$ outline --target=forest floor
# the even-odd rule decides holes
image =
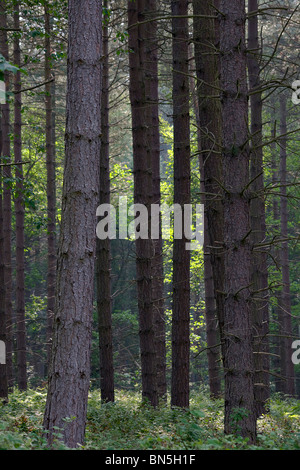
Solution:
[[[270,412],[258,420],[258,437],[256,445],[248,445],[246,440],[223,434],[223,400],[210,400],[206,390],[192,393],[190,409],[186,411],[165,406],[155,410],[141,402],[139,393],[124,391],[117,391],[115,404],[101,404],[99,390],[92,390],[89,397],[85,445],[79,450],[300,450],[300,401],[274,395],[270,401]],[[42,424],[46,395],[46,389],[38,389],[25,392],[14,391],[9,397],[9,402],[0,406],[0,450],[47,450],[47,445],[42,433]],[[57,450],[67,450],[59,441],[59,429],[57,433],[58,440],[56,446]]]

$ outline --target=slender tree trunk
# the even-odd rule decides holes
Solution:
[[[56,427],[61,428],[64,442],[70,447],[75,447],[84,442],[88,394],[90,379],[90,355],[92,328],[93,294],[96,245],[96,210],[99,200],[99,178],[101,138],[101,116],[102,32],[102,3],[96,0],[69,2],[68,9],[69,28],[68,35],[68,60],[66,124],[66,148],[62,205],[62,217],[59,244],[53,340],[47,399],[44,420],[44,428],[49,432],[48,437],[49,444],[53,443],[53,433]]]
[[[112,335],[112,322],[111,281],[111,246],[110,239],[101,240],[97,237],[97,296],[98,318],[99,341],[100,361],[100,376],[101,396],[102,402],[114,402],[114,373],[113,358]],[[102,136],[100,159],[100,204],[110,204],[110,182],[109,145],[109,67],[108,30],[107,21],[104,17],[103,36],[103,70],[102,91],[101,114]],[[108,9],[108,1],[104,0],[103,7]]]
[[[5,283],[5,305],[7,329],[6,334],[6,349],[7,373],[8,385],[10,389],[13,387],[14,378],[13,369],[13,320],[12,297],[12,272],[11,237],[12,231],[11,227],[12,221],[11,196],[10,180],[12,176],[11,165],[3,166],[3,176],[4,180],[3,187],[3,225],[4,247]],[[10,138],[11,127],[10,126],[10,117],[9,102],[2,105],[2,141],[3,145],[2,147],[3,163],[10,163],[11,159]],[[6,10],[6,0],[0,1],[0,25],[2,29],[0,32],[0,45],[1,53],[8,62],[9,56],[6,27],[7,29]],[[10,79],[8,73],[5,73],[6,91],[9,91]]]
[[[188,60],[188,42],[189,38],[187,18],[183,17],[188,14],[188,0],[180,1],[176,0],[171,2],[172,16],[182,16],[172,19],[173,54],[173,114],[174,136],[174,204],[180,204],[183,213],[184,204],[190,204],[190,134]],[[172,318],[172,371],[171,394],[171,405],[188,408],[189,404],[190,328],[190,253],[185,246],[187,241],[183,233],[181,239],[174,238],[173,249],[173,295]]]
[[[147,102],[147,91],[148,93],[146,70],[146,46],[147,28],[145,24],[134,26],[138,21],[143,21],[145,17],[146,0],[137,0],[136,2],[128,1],[129,48],[133,51],[129,55],[130,77],[130,95],[132,114],[132,125],[134,172],[134,204],[142,204],[148,209],[148,238],[136,237],[136,266],[138,299],[142,380],[142,395],[144,399],[148,399],[153,406],[157,406],[158,400],[157,385],[155,339],[155,331],[152,295],[152,270],[153,244],[149,234],[149,229],[151,225],[152,182],[152,161],[149,138],[150,109]]]
[[[5,299],[5,293],[4,272],[5,268],[4,261],[4,248],[3,225],[3,209],[2,186],[2,167],[0,167],[0,341],[2,341],[2,347],[4,347],[4,352],[5,354],[7,341],[6,334],[6,322]],[[8,399],[8,389],[7,374],[6,357],[5,359],[5,363],[0,365],[0,398]],[[0,117],[0,158],[2,155],[2,143],[1,114]]]
[[[205,295],[205,315],[206,323],[207,351],[210,394],[211,398],[219,398],[221,395],[221,383],[220,368],[219,364],[220,358],[219,337],[218,332],[217,317],[216,300],[214,284],[214,279],[211,258],[210,247],[212,246],[210,241],[208,227],[207,215],[204,213],[204,242],[203,246],[204,252],[204,273]],[[203,181],[201,178],[202,193],[205,192]]]
[[[247,128],[248,108],[246,62],[245,25],[246,18],[245,9],[245,2],[236,0],[229,2],[221,0],[220,9],[222,13],[220,22],[221,76],[223,144],[224,197],[224,231],[225,255],[225,283],[224,328],[223,334],[224,342],[225,398],[225,432],[237,434],[248,438],[250,443],[256,440],[256,418],[254,404],[254,375],[252,327],[250,305],[251,300],[250,285],[251,260],[250,231],[250,202],[246,190],[249,179],[249,150],[247,146],[248,136]]]
[[[283,93],[280,97],[280,133],[282,137],[280,139],[280,182],[281,186],[280,209],[281,231],[281,238],[284,240],[281,245],[281,252],[282,288],[280,303],[281,333],[282,337],[281,342],[281,362],[282,360],[281,373],[284,381],[283,386],[284,393],[291,396],[295,396],[295,384],[294,365],[291,359],[292,344],[293,340],[292,335],[291,306],[289,266],[288,227],[288,211],[287,190],[286,186],[287,182],[287,139],[285,135],[287,132],[287,108],[286,110],[287,99]]]
[[[47,213],[48,217],[47,228],[48,257],[47,278],[47,347],[48,365],[50,360],[51,343],[52,339],[53,319],[55,304],[55,290],[56,268],[56,188],[55,165],[55,140],[53,140],[53,109],[52,82],[45,84],[46,137],[46,157],[47,179]],[[51,18],[47,2],[45,2],[44,7],[45,35],[45,82],[49,81],[51,77],[52,60],[51,55]]]
[[[211,398],[218,398],[221,394],[221,381],[219,361],[221,356],[220,353],[218,327],[216,301],[211,255],[211,245],[209,237],[207,214],[204,209],[204,241],[203,246],[204,268],[205,311],[205,317],[208,369],[210,393]],[[201,132],[198,99],[198,95],[194,81],[192,76],[190,76],[190,86],[193,97],[193,104],[197,128],[197,145],[199,156],[200,186],[202,204],[206,209],[205,198],[204,173],[201,142]],[[189,56],[192,57],[192,52]]]
[[[193,0],[193,10],[195,15],[194,22],[194,36],[196,69],[198,82],[197,90],[199,106],[200,148],[200,165],[202,169],[201,178],[204,193],[203,198],[205,209],[205,238],[204,242],[205,258],[205,277],[207,298],[206,313],[209,353],[209,360],[211,375],[211,392],[213,396],[220,395],[220,379],[218,369],[219,349],[211,347],[218,344],[216,323],[218,319],[220,334],[222,338],[224,299],[224,259],[222,247],[223,237],[223,219],[222,190],[221,183],[223,178],[222,171],[221,140],[221,109],[218,97],[219,77],[219,63],[217,54],[219,38],[218,26],[215,20],[206,17],[215,15],[214,5],[208,1]],[[215,6],[219,7],[219,2],[215,2]]]
[[[280,324],[280,293],[276,291],[275,296],[276,302],[275,300],[272,310],[273,316],[273,320],[276,325],[276,330],[277,334],[274,340],[274,350],[275,354],[273,362],[273,368],[275,372],[275,392],[283,392],[283,380],[280,374],[281,370],[280,363],[281,365],[280,350],[281,337],[280,335],[281,331]],[[272,164],[272,183],[274,186],[279,184],[279,176],[277,160],[276,144],[277,112],[275,99],[271,100],[272,108],[272,124],[271,137],[273,141],[271,145]],[[278,238],[280,235],[280,226],[279,228],[280,217],[279,198],[275,195],[273,196],[272,211],[272,216],[274,221],[273,232]],[[272,255],[275,261],[277,271],[280,271],[280,251],[279,246],[276,242],[272,249]]]
[[[15,201],[16,233],[16,329],[17,351],[17,379],[19,390],[27,390],[26,341],[25,304],[25,270],[24,247],[24,207],[23,184],[23,174],[22,161],[22,142],[21,138],[22,126],[22,117],[21,110],[22,106],[21,99],[21,93],[17,93],[21,90],[21,72],[17,71],[15,77],[15,86],[14,119],[14,155],[16,166],[16,189],[17,193]],[[14,39],[14,63],[17,67],[21,68],[20,43],[19,37],[16,35]],[[17,2],[14,7],[14,27],[18,30],[20,26],[19,15],[19,5]]]
[[[253,245],[262,243],[265,239],[266,235],[264,191],[263,156],[262,135],[262,94],[259,90],[260,84],[260,67],[259,63],[260,47],[258,36],[258,16],[252,13],[258,11],[258,0],[248,0],[248,11],[253,14],[248,18],[248,49],[250,53],[248,59],[249,81],[250,91],[256,91],[250,96],[251,119],[251,142],[252,146],[250,170],[250,178],[253,183],[251,187],[253,194],[251,202],[251,217],[252,241]],[[267,401],[270,397],[269,380],[269,359],[268,332],[269,328],[268,283],[267,258],[266,252],[261,249],[252,250],[252,283],[253,299],[251,304],[254,335],[255,393],[256,408],[258,417],[266,412]]]
[[[159,99],[158,88],[158,56],[157,25],[157,21],[152,21],[147,24],[147,34],[146,51],[147,55],[146,62],[148,73],[147,81],[151,122],[149,132],[150,132],[149,139],[151,143],[153,204],[161,204],[161,196],[160,185],[161,181],[160,174],[160,149],[159,116],[158,103]],[[165,331],[164,294],[163,246],[162,240],[161,225],[159,226],[159,239],[153,240],[154,250],[154,254],[152,260],[152,292],[153,310],[155,329],[155,347],[157,359],[157,385],[158,395],[160,399],[165,400],[167,394],[166,371],[166,354]],[[148,0],[146,3],[147,8],[145,17],[149,19],[157,17],[157,0]]]

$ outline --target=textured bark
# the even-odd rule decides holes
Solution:
[[[55,290],[56,268],[56,194],[55,161],[55,140],[53,140],[53,96],[52,94],[53,90],[52,83],[48,81],[51,79],[51,70],[52,66],[51,61],[51,19],[48,5],[45,1],[44,10],[45,32],[45,81],[50,83],[45,84],[45,100],[46,122],[46,157],[47,179],[47,214],[48,218],[47,227],[47,239],[48,251],[47,258],[48,262],[47,271],[47,347],[48,365],[50,360],[51,343],[52,339],[53,319],[55,304]]]
[[[283,392],[288,395],[295,396],[295,380],[294,365],[291,359],[292,344],[293,340],[292,335],[291,306],[289,267],[288,227],[288,209],[287,190],[286,186],[287,182],[287,139],[285,135],[287,132],[287,98],[283,93],[280,97],[280,133],[282,137],[280,139],[280,182],[281,186],[280,209],[281,233],[281,238],[284,240],[281,245],[280,261],[282,274],[282,290],[280,298],[279,312],[281,331],[281,348],[280,352],[281,358],[281,374],[283,378]]]
[[[263,154],[262,137],[262,94],[257,90],[260,86],[260,72],[259,57],[261,51],[258,36],[258,15],[251,15],[248,21],[248,49],[250,53],[248,59],[249,83],[250,91],[255,91],[250,98],[251,120],[251,141],[252,147],[250,169],[251,189],[253,194],[250,207],[251,217],[252,241],[253,245],[262,243],[265,239],[266,235],[264,191]],[[255,397],[257,417],[267,412],[267,401],[270,397],[269,380],[269,347],[268,342],[269,320],[268,287],[267,254],[261,248],[252,251],[252,285],[253,297],[251,305],[254,333]],[[248,0],[248,11],[252,13],[258,11],[258,0]]]
[[[220,63],[221,71],[223,144],[224,202],[225,281],[224,328],[223,332],[224,344],[225,400],[225,432],[238,434],[248,438],[251,443],[256,439],[256,419],[254,405],[254,377],[252,325],[250,307],[251,298],[250,287],[251,246],[249,237],[250,229],[250,203],[246,188],[249,181],[249,150],[247,146],[248,135],[247,130],[248,110],[246,64],[245,25],[245,1],[221,1],[220,8],[222,15],[220,22],[220,42],[221,56]]]
[[[58,255],[56,293],[53,339],[47,398],[44,420],[44,429],[49,431],[48,440],[51,445],[55,425],[61,428],[64,442],[70,447],[75,447],[84,442],[87,404],[90,376],[90,355],[92,328],[93,296],[96,243],[96,210],[99,199],[99,179],[101,136],[101,109],[102,3],[95,0],[77,0],[68,3],[69,30],[68,35],[68,63],[65,150],[65,161],[61,224]]]
[[[210,393],[211,398],[218,398],[221,394],[221,379],[219,361],[221,356],[220,352],[217,315],[216,300],[212,264],[209,234],[208,227],[207,214],[204,209],[204,242],[203,246],[204,268],[205,311],[205,323],[206,331],[207,351],[208,369]],[[205,198],[204,173],[201,143],[201,134],[198,98],[193,77],[190,75],[190,85],[193,96],[193,104],[197,128],[197,145],[199,156],[200,186],[201,196],[201,200],[205,207]]]
[[[206,323],[207,353],[209,378],[210,394],[211,398],[219,398],[221,395],[221,378],[219,362],[221,357],[220,353],[218,329],[217,320],[217,311],[216,304],[215,285],[211,260],[211,256],[210,247],[212,246],[210,241],[208,227],[207,215],[204,214],[204,273],[205,295],[205,317]],[[202,192],[205,192],[204,186],[203,188]],[[201,180],[201,185],[204,185]]]
[[[184,17],[188,12],[188,1],[176,1],[171,2],[172,16],[181,16],[181,18],[173,18],[172,22],[173,76],[173,110],[174,142],[174,204],[180,204],[183,214],[183,204],[190,204],[190,135],[188,61],[189,56],[188,51],[188,22]],[[172,317],[172,371],[171,394],[171,405],[185,408],[189,408],[189,370],[190,324],[190,254],[185,245],[187,241],[183,235],[181,239],[174,239],[173,246],[173,294]]]
[[[148,93],[148,104],[150,113],[149,130],[149,140],[151,144],[152,174],[152,180],[153,204],[161,204],[160,177],[160,143],[158,102],[159,98],[158,91],[158,56],[157,25],[157,21],[152,21],[147,24],[146,62],[148,73],[147,81]],[[162,240],[161,227],[160,227],[158,240],[153,240],[153,248],[154,252],[152,260],[152,294],[153,310],[155,330],[155,345],[157,364],[156,363],[158,397],[165,401],[167,392],[166,373],[166,353],[165,330],[164,295],[163,245]],[[146,7],[145,17],[149,19],[157,16],[157,0],[147,0]]]
[[[5,269],[4,262],[4,249],[3,226],[3,215],[2,180],[2,167],[0,167],[0,341],[3,341],[4,345],[6,345],[6,323],[5,300],[4,270]],[[7,368],[5,364],[0,364],[0,398],[7,399],[8,395]],[[2,139],[1,118],[1,114],[0,116],[0,158],[2,155]]]
[[[13,319],[12,296],[12,263],[11,246],[12,242],[11,238],[12,234],[12,230],[11,226],[12,222],[11,193],[10,185],[4,181],[12,178],[11,165],[3,166],[3,225],[4,247],[4,270],[5,292],[6,329],[6,349],[7,375],[8,385],[10,389],[13,387],[14,378],[13,369]],[[10,163],[11,159],[10,136],[11,129],[10,122],[10,111],[9,103],[2,104],[2,153],[3,163]],[[1,53],[8,62],[9,56],[6,27],[7,29],[6,9],[6,1],[0,1],[0,25],[2,29],[0,32],[0,45]],[[6,91],[9,91],[10,85],[10,78],[8,73],[5,73]]]
[[[203,18],[195,16],[194,21],[194,30],[195,58],[198,83],[197,90],[199,107],[200,151],[201,181],[203,185],[203,200],[205,207],[205,235],[204,246],[205,256],[204,261],[206,296],[206,317],[208,352],[211,392],[212,396],[220,396],[220,378],[218,369],[219,349],[211,347],[218,343],[217,324],[217,318],[220,332],[219,337],[222,337],[224,301],[223,293],[224,289],[224,260],[222,247],[223,235],[223,214],[221,182],[223,178],[222,171],[222,158],[220,149],[221,137],[221,111],[220,102],[217,96],[217,91],[219,84],[219,62],[216,53],[219,37],[216,21],[206,17],[215,15],[215,8],[210,1],[193,0],[193,15],[203,15]],[[219,2],[215,2],[217,8]]]
[[[134,204],[143,204],[148,210],[148,230],[151,225],[150,219],[152,198],[152,161],[149,137],[150,108],[147,101],[149,89],[147,85],[146,47],[147,29],[146,25],[132,26],[139,21],[143,21],[145,17],[146,1],[138,0],[136,2],[128,1],[129,48],[133,51],[129,55],[130,77],[130,94],[132,117],[133,154],[134,170]],[[138,301],[139,319],[139,330],[142,374],[142,396],[154,406],[158,404],[156,363],[154,315],[152,297],[152,270],[153,244],[148,232],[148,239],[136,238],[136,266]]]
[[[97,267],[96,271],[97,287],[97,298],[98,320],[100,361],[100,376],[101,398],[103,402],[114,402],[114,373],[113,356],[112,333],[111,271],[111,246],[110,239],[101,240],[97,238]],[[101,113],[102,137],[100,159],[100,204],[110,204],[110,175],[109,152],[109,84],[108,29],[106,22],[103,27],[103,69],[102,90]],[[103,7],[108,9],[108,1],[104,0]]]
[[[15,96],[14,105],[14,155],[16,166],[16,189],[17,193],[15,201],[16,237],[16,333],[17,355],[17,382],[20,390],[27,390],[26,342],[25,304],[25,270],[24,247],[24,208],[23,185],[23,174],[22,161],[22,145],[21,134],[22,130],[21,113],[21,93],[17,93],[21,90],[21,72],[17,71],[15,76],[14,85]],[[14,41],[14,63],[17,67],[21,67],[20,44],[19,36],[15,36]],[[18,30],[20,26],[19,15],[19,4],[16,2],[14,16],[14,27]]]

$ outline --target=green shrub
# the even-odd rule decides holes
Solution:
[[[85,444],[79,450],[246,450],[300,450],[300,401],[276,395],[270,400],[270,412],[258,420],[258,437],[256,445],[248,445],[247,440],[231,435],[223,435],[223,400],[211,400],[205,389],[192,394],[189,410],[173,409],[167,404],[156,409],[141,401],[140,393],[116,390],[116,403],[101,404],[100,390],[92,390],[89,396]],[[47,443],[42,427],[46,393],[44,388],[25,392],[14,391],[9,397],[8,403],[0,405],[0,450],[40,450],[47,449]],[[61,442],[60,430],[58,428],[54,448],[63,450],[67,449]],[[237,410],[234,416],[235,422],[238,427],[241,410]]]

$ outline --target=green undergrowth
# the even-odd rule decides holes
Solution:
[[[300,402],[275,395],[270,402],[270,412],[258,421],[258,437],[256,445],[249,445],[244,439],[223,434],[223,400],[211,400],[205,390],[192,394],[190,407],[188,411],[170,408],[169,404],[154,410],[148,405],[141,402],[140,394],[126,391],[117,391],[115,403],[101,404],[99,391],[95,390],[90,393],[88,407],[85,445],[79,450],[249,450],[300,450]],[[42,431],[42,425],[46,394],[44,388],[25,392],[14,391],[9,397],[8,403],[0,405],[0,450],[47,450],[47,443]],[[60,432],[58,428],[55,448],[61,450],[67,449],[60,441]]]

